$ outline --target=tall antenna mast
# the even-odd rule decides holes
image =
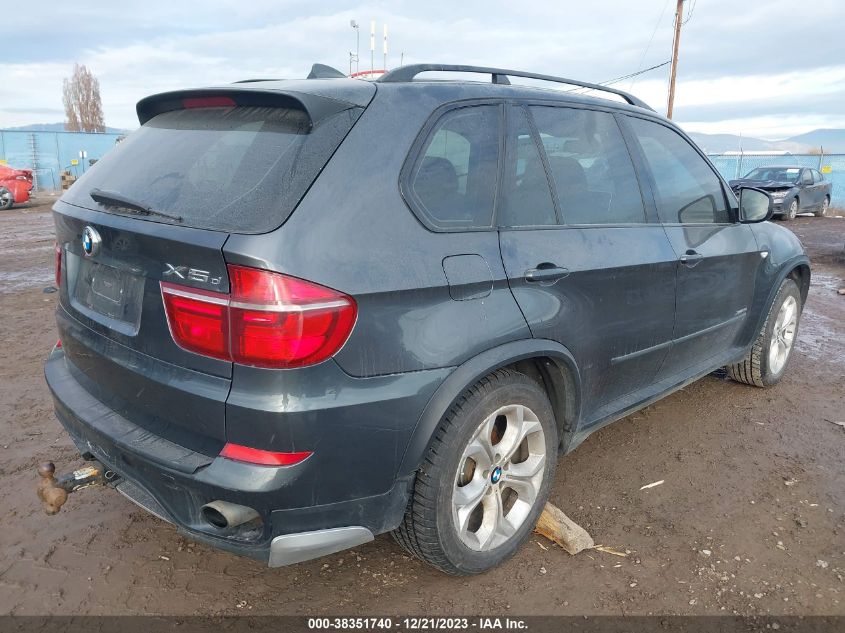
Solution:
[[[374,62],[375,40],[375,35],[376,25],[375,20],[371,20],[370,44],[371,56],[371,79],[374,73]]]
[[[386,73],[387,69],[388,42],[388,27],[386,23],[383,26],[383,57],[384,55],[383,69]]]

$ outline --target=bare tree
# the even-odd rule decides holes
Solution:
[[[75,64],[72,77],[63,79],[63,99],[66,116],[65,129],[69,131],[100,132],[105,132],[105,126],[98,80],[84,65]]]

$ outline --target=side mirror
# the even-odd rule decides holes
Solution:
[[[739,193],[739,221],[742,223],[757,223],[770,220],[773,214],[773,202],[771,196],[765,191],[760,189],[747,187],[741,187]]]

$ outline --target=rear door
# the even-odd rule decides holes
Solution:
[[[76,378],[93,394],[134,423],[190,449],[216,453],[225,438],[225,402],[229,392],[232,362],[185,350],[175,343],[170,329],[178,326],[200,332],[209,344],[226,336],[222,317],[195,312],[178,324],[168,321],[160,284],[175,284],[178,292],[225,295],[230,289],[223,246],[231,233],[264,233],[281,225],[361,112],[359,107],[340,111],[315,126],[307,111],[288,102],[280,106],[255,104],[255,95],[247,94],[247,104],[240,105],[238,92],[229,97],[166,99],[160,104],[148,102],[149,120],[83,176],[54,207],[56,230],[61,257],[60,305],[57,317],[63,347]]]
[[[811,170],[806,168],[801,170],[801,174],[799,179],[800,187],[800,204],[799,211],[809,210],[817,205],[817,195],[813,177]]]
[[[625,117],[641,154],[645,180],[649,181],[659,216],[677,258],[677,284],[675,318],[672,347],[660,373],[661,380],[679,377],[709,362],[711,358],[722,357],[737,344],[736,337],[745,321],[753,298],[755,280],[762,258],[750,227],[735,221],[735,211],[728,206],[728,194],[716,172],[695,147],[674,129],[659,122],[636,117]]]
[[[502,256],[512,290],[535,337],[559,341],[573,353],[580,369],[583,390],[582,417],[589,423],[621,407],[617,400],[651,383],[666,353],[673,327],[675,258],[662,227],[649,219],[626,144],[612,113],[577,108],[539,105],[514,105],[510,110],[503,190],[497,210]]]
[[[810,181],[812,179],[812,184],[807,187],[812,193],[810,204],[815,208],[821,207],[825,194],[824,181],[819,172],[813,169],[806,169],[804,173],[809,174]]]

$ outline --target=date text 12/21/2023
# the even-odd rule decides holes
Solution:
[[[396,619],[385,617],[352,617],[330,618],[307,618],[307,629],[316,631],[327,630],[388,631],[392,630],[399,631],[475,630],[482,631],[509,630],[523,630],[527,628],[526,622],[518,618],[484,617],[435,617],[418,616]]]

